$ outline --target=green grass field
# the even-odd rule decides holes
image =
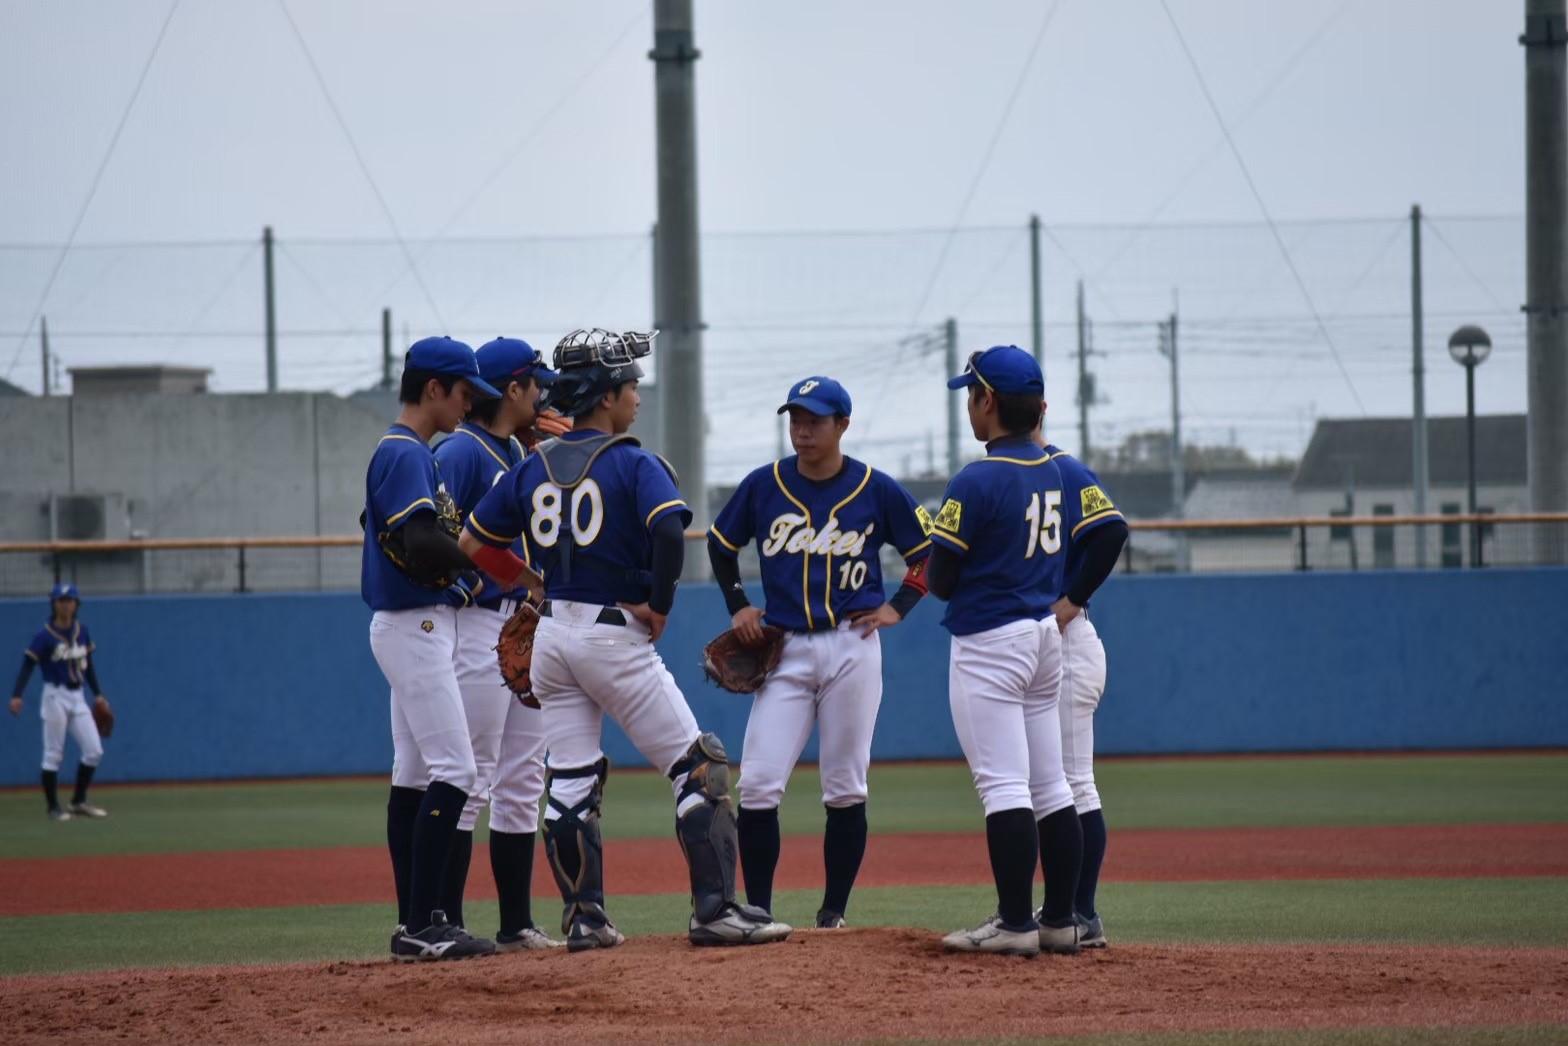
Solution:
[[[1113,835],[1108,868],[1114,868],[1117,829],[1409,825],[1568,822],[1568,754],[1106,761],[1098,774]],[[1568,948],[1568,877],[1209,882],[1106,882],[1099,903],[1115,943],[1347,943]],[[0,859],[383,845],[385,786],[381,781],[347,780],[218,785],[105,787],[94,796],[113,812],[105,822],[49,823],[31,789],[0,793]],[[0,939],[28,946],[0,948],[0,977],[136,966],[377,958],[383,954],[392,916],[389,903],[310,907],[9,917],[0,919]],[[982,820],[966,769],[956,765],[887,765],[872,769],[872,832],[980,831]],[[899,925],[946,930],[980,917],[995,901],[988,882],[971,886],[865,887],[856,890],[850,914],[854,926]],[[1371,1028],[1348,1032],[1270,1032],[1270,1040],[1301,1046],[1427,1042],[1446,1044],[1568,1042],[1563,1028],[1511,1028],[1422,1031]],[[604,822],[607,840],[670,834],[669,786],[655,774],[628,772],[611,775]],[[684,925],[688,899],[675,895],[612,897],[612,912],[627,934],[674,933]],[[813,771],[798,772],[782,817],[786,834],[816,836],[822,823]],[[1258,1041],[1227,1033],[1083,1037],[1081,1043],[1200,1046]],[[791,890],[776,897],[775,912],[782,919],[808,925],[820,898],[815,890]],[[494,902],[469,903],[469,924],[479,931],[494,927]],[[554,896],[538,896],[535,918],[551,930],[559,908]],[[48,892],[48,880],[26,886]],[[473,875],[489,876],[478,861]]]

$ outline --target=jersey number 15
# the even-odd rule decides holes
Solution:
[[[1025,559],[1032,557],[1038,547],[1044,554],[1049,555],[1059,552],[1061,547],[1061,516],[1059,510],[1062,499],[1061,491],[1052,490],[1032,494],[1025,516],[1028,528]]]

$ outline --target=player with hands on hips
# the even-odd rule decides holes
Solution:
[[[895,480],[842,453],[840,443],[850,423],[851,398],[838,381],[817,375],[792,385],[778,413],[787,413],[794,455],[754,470],[744,478],[708,532],[708,556],[741,640],[762,643],[764,623],[787,631],[780,661],[755,695],[744,740],[738,839],[748,904],[771,910],[774,873],[781,853],[779,809],[789,777],[815,724],[819,724],[822,800],[827,814],[823,846],[826,889],[815,921],[820,928],[840,928],[867,843],[867,779],[873,731],[882,694],[881,650],[877,630],[899,623],[925,594],[924,565],[930,550],[928,515]],[[750,606],[740,579],[738,551],[756,540],[766,607]],[[883,544],[893,544],[911,568],[891,601],[884,598],[879,554]]]
[[[83,693],[84,686],[94,694],[94,705],[108,706],[99,684],[92,657],[95,648],[85,625],[78,618],[80,598],[75,584],[59,583],[50,591],[50,617],[25,649],[8,708],[13,716],[21,715],[24,692],[34,668],[39,667],[43,682],[39,711],[43,724],[43,751],[41,781],[50,820],[67,821],[74,817],[105,818],[108,812],[87,802],[88,789],[104,752],[101,737]],[[58,775],[67,731],[81,751],[70,808],[63,810],[58,798]]]
[[[954,724],[984,808],[988,849],[998,898],[996,915],[975,928],[951,933],[942,941],[949,950],[1011,954],[1074,953],[1079,948],[1074,903],[1083,850],[1081,828],[1064,770],[1058,711],[1063,637],[1051,608],[1063,590],[1062,476],[1058,467],[1032,437],[1045,409],[1043,377],[1034,357],[1015,346],[998,346],[972,354],[963,373],[947,382],[951,390],[965,389],[972,432],[986,447],[986,456],[965,466],[950,482],[933,525],[928,581],[931,592],[949,603],[942,622],[951,634],[949,694]],[[1044,865],[1045,905],[1038,918],[1032,908],[1032,887],[1037,860]]]
[[[544,402],[574,419],[574,430],[546,443],[488,492],[470,515],[460,542],[485,572],[505,585],[526,565],[507,549],[522,534],[531,563],[544,574],[546,595],[534,639],[531,670],[532,688],[542,708],[547,744],[545,849],[564,902],[562,929],[573,952],[619,945],[625,939],[606,914],[600,817],[608,765],[600,744],[604,715],[611,715],[645,758],[670,779],[676,805],[676,833],[689,869],[693,905],[687,934],[694,945],[759,944],[785,939],[791,929],[735,899],[736,828],[729,793],[729,759],[717,736],[701,730],[654,646],[670,613],[684,557],[684,529],[692,518],[669,466],[628,434],[638,408],[639,358],[648,354],[653,334],[596,330],[570,333],[554,350],[556,380]]]
[[[470,936],[440,909],[445,869],[464,807],[479,785],[475,757],[454,662],[458,644],[458,611],[483,595],[483,582],[455,539],[461,522],[429,444],[436,432],[452,433],[470,411],[473,397],[497,398],[496,390],[482,379],[470,346],[444,336],[418,340],[406,354],[399,395],[402,406],[398,419],[378,443],[367,469],[361,594],[372,611],[369,644],[389,687],[394,766],[387,808],[387,838],[398,898],[399,922],[391,941],[392,956],[399,961],[459,959],[493,954],[494,942]]]
[[[1107,942],[1095,902],[1098,880],[1106,849],[1107,831],[1093,770],[1094,739],[1093,718],[1105,688],[1107,673],[1105,648],[1088,614],[1089,600],[1113,571],[1129,535],[1127,524],[1093,471],[1076,458],[1045,441],[1038,429],[1035,437],[1062,475],[1062,529],[1066,546],[1062,595],[1050,606],[1063,640],[1061,695],[1058,704],[1064,768],[1083,833],[1083,856],[1074,904],[1082,948],[1104,948]]]
[[[494,651],[500,630],[519,602],[530,597],[525,587],[508,591],[488,579],[476,603],[457,612],[455,666],[478,777],[462,814],[446,866],[439,906],[453,925],[464,927],[463,898],[472,855],[474,827],[481,807],[490,802],[490,860],[499,902],[502,923],[494,941],[499,952],[560,946],[534,926],[531,916],[531,882],[539,806],[544,786],[544,736],[540,709],[526,706],[499,678]],[[541,391],[554,381],[554,372],[543,366],[540,354],[524,341],[501,337],[482,345],[475,353],[481,377],[501,395],[474,401],[468,417],[434,450],[439,473],[461,516],[467,517],[486,492],[523,459],[523,440],[570,430],[570,422],[556,414],[541,414],[537,407]],[[520,541],[513,549],[527,556]]]

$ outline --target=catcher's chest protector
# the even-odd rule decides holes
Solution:
[[[569,501],[570,492],[581,483],[600,456],[618,443],[640,448],[640,441],[628,432],[616,435],[598,434],[587,438],[570,440],[555,438],[540,444],[533,452],[542,460],[549,482],[562,491],[563,504]],[[562,581],[570,582],[572,551],[575,546],[573,513],[567,510],[562,515],[557,567]],[[678,487],[678,479],[672,467],[661,457],[655,456]]]

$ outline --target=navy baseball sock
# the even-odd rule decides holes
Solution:
[[[59,809],[58,792],[58,772],[53,770],[42,770],[41,775],[41,781],[47,804],[47,808],[52,811]]]
[[[72,804],[81,804],[86,802],[87,792],[93,778],[96,768],[83,763],[79,763],[74,785]]]
[[[773,879],[781,848],[778,808],[766,809],[754,809],[742,807],[738,813],[737,823],[740,860],[748,904],[771,911]]]
[[[822,908],[842,915],[846,910],[849,896],[863,859],[867,842],[866,804],[862,802],[846,807],[827,807],[823,847],[825,874],[825,887]]]
[[[1021,808],[997,812],[986,817],[986,831],[989,854],[998,897],[998,913],[1004,924],[1015,927],[1030,924],[1032,920],[1032,889],[1038,850],[1035,822],[1031,808]]]
[[[1063,926],[1072,921],[1084,850],[1083,834],[1075,808],[1070,805],[1045,817],[1038,822],[1039,854],[1045,882],[1045,896],[1042,920],[1050,926]]]
[[[387,842],[392,865],[398,904],[398,922],[405,926],[409,920],[409,888],[413,847],[413,829],[424,794],[422,789],[393,786],[390,791],[387,807]]]
[[[531,916],[531,882],[535,849],[535,832],[515,833],[501,832],[492,828],[490,834],[490,862],[497,890],[500,913],[500,931],[514,936],[524,929],[533,927]]]
[[[1107,846],[1107,830],[1102,810],[1097,809],[1079,816],[1083,839],[1083,856],[1075,904],[1076,913],[1087,920],[1096,917],[1095,898],[1099,874]]]
[[[468,798],[465,792],[447,782],[437,781],[431,784],[425,792],[417,814],[412,836],[412,858],[410,864],[409,903],[407,926],[410,933],[418,933],[430,925],[431,913],[440,908],[444,872],[459,818]]]
[[[473,845],[473,831],[459,829],[454,834],[443,874],[443,884],[439,906],[445,912],[449,921],[455,926],[465,926],[463,911],[463,901],[467,877],[470,869]]]

